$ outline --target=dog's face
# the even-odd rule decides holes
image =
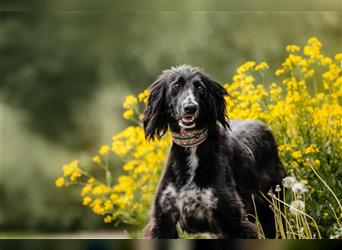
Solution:
[[[217,121],[225,127],[229,127],[226,115],[226,106],[224,96],[228,94],[225,89],[198,68],[183,65],[163,71],[163,73],[150,87],[150,94],[144,114],[143,120],[146,138],[149,139],[160,138],[166,131],[169,125],[171,130],[178,132],[182,129],[190,130],[216,126]]]
[[[199,75],[196,75],[192,77],[186,77],[186,75],[178,75],[169,85],[169,93],[168,97],[170,105],[172,118],[178,121],[179,126],[184,129],[192,129],[196,127],[196,123],[199,119],[199,115],[204,113],[205,106],[204,101],[204,97],[206,92],[206,88]]]

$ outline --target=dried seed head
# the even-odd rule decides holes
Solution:
[[[298,215],[301,213],[298,211],[304,212],[305,210],[305,203],[303,201],[299,200],[294,200],[296,201],[291,202],[290,212],[294,215]]]
[[[306,184],[301,183],[297,183],[299,182],[295,183],[292,187],[292,190],[295,194],[300,195],[301,195],[307,192],[308,190],[306,186],[304,185]]]
[[[275,190],[275,192],[280,192],[281,190],[281,189],[280,185],[276,185]]]
[[[292,187],[296,182],[297,184],[297,180],[296,178],[291,176],[288,176],[284,178],[282,182],[284,187],[287,188],[292,188]]]

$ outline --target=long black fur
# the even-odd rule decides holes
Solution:
[[[217,206],[211,214],[210,218],[200,219],[188,216],[181,222],[181,227],[188,232],[208,232],[216,234],[221,238],[257,238],[256,225],[245,219],[245,215],[254,211],[251,195],[254,195],[257,206],[257,212],[267,238],[275,238],[275,230],[274,217],[269,205],[260,194],[260,192],[265,194],[273,187],[281,183],[285,173],[278,156],[277,147],[271,131],[261,121],[241,121],[233,120],[229,122],[227,115],[225,97],[227,93],[223,87],[198,68],[183,65],[166,71],[150,86],[150,94],[144,114],[143,122],[146,138],[150,140],[159,139],[169,128],[175,132],[180,132],[179,120],[176,106],[181,95],[173,93],[172,86],[176,81],[184,88],[202,83],[205,87],[205,93],[196,93],[195,97],[199,104],[199,113],[196,119],[196,129],[208,128],[208,138],[197,147],[198,166],[193,181],[200,190],[210,188],[217,199]],[[171,184],[178,192],[187,182],[189,178],[188,160],[191,150],[172,143],[166,166],[155,197],[150,222],[145,231],[145,236],[149,238],[178,238],[176,227],[183,213],[174,205],[180,197],[162,197],[166,188]],[[172,208],[166,212],[164,206],[169,206]]]

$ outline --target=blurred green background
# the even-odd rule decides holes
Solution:
[[[246,0],[228,4],[219,4],[215,1],[175,1],[164,6],[158,1],[140,1],[131,5],[124,5],[117,1],[108,2],[104,5],[95,5],[93,1],[60,1],[55,4],[30,0],[23,6],[14,1],[2,1],[0,10],[0,59],[1,145],[0,197],[1,229],[5,231],[28,232],[55,232],[75,230],[91,230],[111,227],[102,223],[102,218],[92,214],[87,207],[82,207],[77,190],[55,188],[54,179],[61,174],[61,165],[74,159],[81,159],[95,152],[102,143],[111,143],[111,136],[127,125],[121,116],[124,97],[128,94],[135,94],[147,87],[163,69],[180,64],[189,64],[202,67],[212,76],[222,82],[229,82],[236,68],[246,60],[267,61],[273,70],[278,67],[285,55],[285,47],[289,44],[303,45],[309,37],[317,36],[323,44],[323,53],[331,54],[341,51],[342,25],[341,2],[333,0],[323,1],[318,0],[291,2],[278,6],[272,1],[260,1],[261,5]],[[120,169],[120,161],[115,165]]]

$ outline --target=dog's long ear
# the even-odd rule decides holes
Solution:
[[[207,96],[208,100],[208,112],[212,117],[213,121],[217,121],[224,127],[230,129],[228,116],[227,114],[225,96],[229,95],[228,94],[225,88],[205,74],[202,78],[207,88],[208,92]]]
[[[149,88],[150,93],[148,98],[147,105],[145,108],[143,120],[143,125],[145,133],[145,138],[148,140],[154,140],[155,138],[160,139],[164,135],[168,128],[167,117],[168,116],[167,107],[165,99],[166,91],[166,81],[165,77],[161,77],[152,84]]]

